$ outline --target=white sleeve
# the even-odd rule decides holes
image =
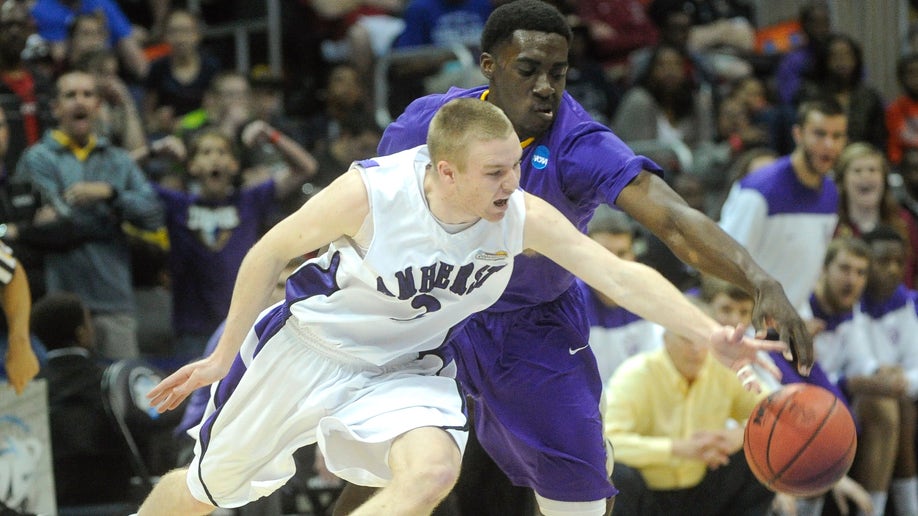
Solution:
[[[723,207],[720,222],[721,228],[755,256],[764,231],[768,210],[765,198],[757,191],[741,187],[738,183],[734,183]]]

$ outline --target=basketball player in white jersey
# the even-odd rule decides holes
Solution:
[[[195,388],[215,382],[202,423],[190,431],[197,442],[190,467],[164,475],[140,509],[140,515],[206,514],[218,507],[236,508],[280,488],[294,473],[293,451],[318,441],[330,471],[352,483],[383,488],[352,514],[429,514],[449,492],[458,476],[468,425],[459,385],[441,372],[444,364],[435,351],[463,319],[495,302],[507,284],[515,256],[527,249],[543,254],[632,311],[692,340],[709,342],[718,357],[756,388],[748,367],[760,349],[786,349],[785,345],[743,338],[743,329],[718,326],[650,267],[622,261],[580,232],[549,204],[518,189],[521,144],[508,119],[498,107],[475,99],[458,99],[443,106],[430,125],[428,145],[354,164],[348,172],[267,233],[249,252],[240,269],[224,333],[214,353],[177,371],[150,392],[151,402],[162,410],[173,409]],[[328,250],[298,268],[287,281],[286,300],[262,312],[281,268],[293,257],[327,246]]]

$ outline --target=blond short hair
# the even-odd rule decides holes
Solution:
[[[500,108],[488,102],[473,98],[460,98],[451,101],[443,105],[434,116],[429,126],[427,137],[427,143],[432,163],[444,160],[456,164],[460,169],[464,169],[468,155],[467,150],[473,142],[507,138],[514,130],[512,124]]]

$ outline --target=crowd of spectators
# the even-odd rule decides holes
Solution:
[[[460,45],[477,57],[479,35],[490,12],[505,0],[282,0],[283,44],[282,74],[262,65],[238,71],[223,39],[205,38],[207,25],[236,22],[264,2],[64,0],[0,0],[0,236],[26,270],[33,297],[45,308],[73,311],[72,333],[46,343],[49,349],[78,346],[80,359],[90,354],[102,362],[143,355],[167,371],[201,354],[226,315],[235,274],[246,251],[265,230],[334,180],[352,161],[374,156],[387,116],[397,116],[405,99],[468,81],[484,80],[452,51]],[[785,53],[763,53],[754,43],[759,26],[751,0],[551,0],[567,17],[573,31],[567,88],[583,107],[638,152],[656,160],[666,171],[665,179],[693,207],[719,221],[771,274],[780,276],[802,313],[812,317],[813,334],[837,335],[837,316],[862,310],[855,299],[847,307],[818,305],[811,294],[825,295],[835,254],[825,258],[831,237],[861,239],[885,228],[900,238],[901,253],[884,258],[890,286],[864,307],[875,320],[904,305],[914,314],[918,241],[918,55],[904,48],[895,70],[902,96],[886,99],[870,81],[880,63],[865,63],[859,35],[839,33],[831,27],[831,4],[820,0],[802,2],[791,46]],[[664,364],[687,345],[596,297],[590,317],[597,337],[591,343],[608,379],[630,355],[653,353],[640,360]],[[677,259],[662,243],[624,217],[602,213],[591,228],[593,236],[619,255],[649,263],[687,293],[698,289],[707,279]],[[915,465],[886,447],[883,452],[900,467],[858,459],[852,474],[870,493],[874,506],[884,506],[886,488],[915,490],[915,497],[895,494],[896,511],[918,502]],[[918,375],[888,353],[877,367],[903,378],[895,395],[913,405]],[[851,408],[887,415],[897,411],[896,433],[915,433],[913,412],[875,408],[857,391]],[[880,324],[873,338],[896,338],[896,346],[918,346],[918,335]],[[385,56],[419,47],[430,52],[375,75]],[[618,472],[646,490],[684,484],[640,480],[641,459]],[[618,389],[639,381],[643,362],[633,362],[615,384]],[[873,255],[856,244],[844,248],[869,263]],[[684,466],[700,479],[692,453],[683,453]],[[837,382],[846,372],[836,359],[828,376]],[[385,80],[392,98],[379,99],[376,80]],[[265,49],[252,45],[256,63]]]

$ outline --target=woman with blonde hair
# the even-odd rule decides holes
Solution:
[[[903,280],[909,288],[914,288],[915,273],[918,268],[916,246],[918,242],[918,224],[910,213],[898,203],[888,186],[890,167],[885,155],[877,147],[865,142],[857,142],[847,146],[838,159],[835,170],[835,179],[839,189],[838,225],[836,229],[836,236],[859,236],[872,230],[880,225],[889,225],[902,235],[908,244],[908,259],[904,269]]]

